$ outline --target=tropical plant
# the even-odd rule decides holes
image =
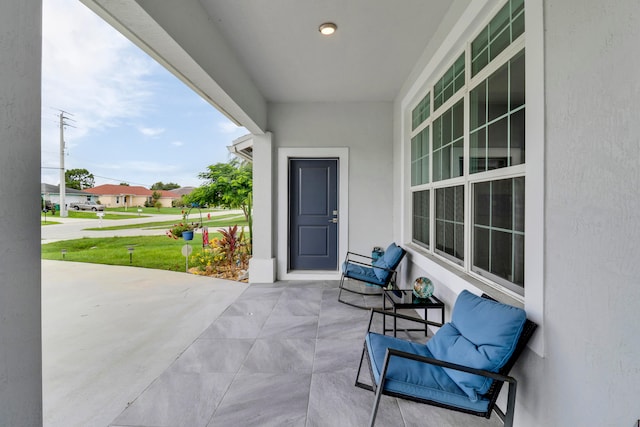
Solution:
[[[250,244],[244,235],[243,230],[236,225],[223,229],[217,230],[221,237],[213,239],[208,246],[203,249],[201,253],[195,254],[191,257],[191,264],[204,274],[212,275],[213,274],[223,277],[230,278],[235,280],[237,275],[238,270],[247,270],[250,257]]]

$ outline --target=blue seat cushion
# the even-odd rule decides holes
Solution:
[[[385,282],[379,279],[374,272],[373,268],[366,267],[361,265],[347,262],[343,263],[343,270],[344,276],[368,283],[369,284],[380,286],[384,286]]]
[[[437,366],[398,357],[392,357],[387,370],[384,390],[457,407],[479,412],[487,412],[489,401],[483,397],[472,401],[464,391],[459,387],[443,369]],[[372,371],[376,384],[379,384],[381,372],[383,368],[385,354],[387,348],[393,348],[402,351],[432,358],[434,357],[425,345],[371,332],[367,334],[365,339]]]
[[[497,372],[501,369],[513,353],[526,320],[526,314],[522,309],[479,297],[465,290],[458,297],[454,306],[451,322],[444,325],[426,344],[429,351],[438,359],[474,368]],[[445,372],[469,397],[472,401],[479,399],[479,395],[486,393],[491,385],[492,379],[445,368]]]
[[[382,269],[382,268],[395,270],[404,253],[403,249],[399,247],[394,243],[391,243],[387,248],[384,253],[385,254],[373,263],[374,269],[374,272],[380,281],[384,283],[388,281],[392,272]],[[383,267],[381,268],[375,268],[376,267]]]

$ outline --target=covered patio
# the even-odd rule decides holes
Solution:
[[[354,386],[355,379],[370,312],[337,302],[338,281],[279,282],[275,284],[253,284],[217,319],[127,408],[112,422],[111,427],[138,426],[142,427],[175,426],[204,427],[248,425],[257,426],[360,426],[368,424],[375,394]],[[384,396],[376,423],[380,426],[427,426],[431,427],[500,426],[501,422],[495,414],[488,420],[439,408]],[[410,332],[415,340],[425,340],[424,333]],[[366,367],[360,378],[369,381]],[[374,328],[379,331],[382,327],[379,317]]]
[[[260,326],[250,327],[233,340],[251,331],[251,344],[234,342],[247,357],[229,372],[192,375],[193,387],[214,387],[207,377],[226,374],[226,394],[210,388],[213,403],[198,419],[224,421],[231,411],[244,412],[238,402],[258,386],[272,385],[269,402],[285,394],[295,420],[311,424],[328,419],[347,402],[347,416],[366,414],[366,393],[356,390],[329,409],[319,406],[334,398],[329,392],[317,401],[314,392],[335,381],[332,391],[352,388],[337,382],[352,350],[347,348],[329,364],[335,373],[325,372],[323,340],[335,314],[342,327],[360,322],[364,313],[331,305],[331,282],[340,278],[339,264],[348,250],[363,253],[395,241],[409,252],[398,280],[403,289],[424,275],[436,284],[436,296],[450,308],[460,292],[487,293],[501,301],[522,307],[539,327],[512,373],[520,381],[514,421],[518,427],[585,425],[615,427],[637,425],[639,418],[640,341],[637,337],[640,265],[637,261],[637,243],[640,239],[640,121],[638,117],[640,57],[633,54],[640,44],[640,10],[637,0],[438,0],[262,1],[186,0],[178,2],[145,0],[80,0],[209,102],[251,133],[254,176],[254,251],[250,268],[251,292],[275,293],[263,302],[271,314]],[[8,425],[37,426],[42,424],[42,346],[39,211],[32,209],[39,197],[41,45],[41,0],[25,0],[0,3],[0,281],[0,420]],[[293,163],[299,160],[324,161],[332,179],[324,180],[331,201],[321,225],[300,239],[291,225],[299,200],[317,202],[317,191],[292,192]],[[182,413],[197,399],[183,392],[169,399],[168,392],[185,386],[189,369],[215,370],[207,363],[178,361],[116,419],[123,425],[162,396]],[[272,354],[286,353],[306,362],[307,380],[295,384],[276,378],[282,374],[279,358],[252,354],[251,349],[274,343]],[[312,363],[310,346],[289,346],[285,338],[273,339],[285,319],[300,333],[317,322]],[[316,243],[321,234],[331,254],[329,266],[296,268],[302,256],[321,254]],[[413,410],[386,399],[382,417],[413,424]],[[318,306],[318,315],[284,314],[297,298]],[[215,323],[183,356],[187,357],[220,333]],[[219,319],[230,331],[244,317],[226,312]],[[336,23],[338,31],[328,39],[319,34],[320,24]],[[333,345],[358,345],[332,330]],[[299,402],[297,388],[304,383],[310,394]],[[307,348],[305,357],[292,350]]]

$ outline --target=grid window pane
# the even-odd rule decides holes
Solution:
[[[436,189],[436,216],[435,220],[436,228],[436,239],[435,246],[438,251],[462,262],[464,258],[464,185],[459,186],[449,187]]]
[[[419,133],[412,138],[411,143],[411,184],[412,186],[424,184],[429,182],[429,159],[430,155],[429,150],[429,127],[427,126]]]
[[[470,92],[470,112],[471,116],[470,127],[470,173],[476,173],[525,163],[525,144],[524,65],[524,50],[517,54],[509,61],[486,79],[486,81],[479,84]],[[485,124],[482,116],[485,112],[487,119]]]
[[[414,130],[430,116],[430,93],[428,93],[417,105],[412,112],[412,130]]]
[[[461,176],[465,173],[462,167],[461,157],[463,154],[464,132],[464,101],[461,99],[434,121],[433,168],[433,182]]]
[[[478,183],[473,185],[473,203],[472,228],[474,237],[472,259],[474,270],[484,271],[505,281],[520,287],[524,287],[524,177],[519,177]]]
[[[413,192],[413,217],[412,240],[422,246],[429,247],[430,220],[429,215],[430,202],[429,195],[429,190]]]
[[[451,67],[445,71],[442,77],[438,80],[434,86],[434,110],[436,110],[457,92],[457,91],[464,86],[464,80],[465,62],[464,53],[462,53]]]
[[[501,53],[515,40],[524,33],[524,0],[511,0],[501,9],[491,21],[479,34],[472,42],[471,47],[472,58],[471,63],[472,77],[473,77]]]

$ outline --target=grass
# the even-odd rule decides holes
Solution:
[[[42,245],[42,259],[61,260],[99,264],[141,267],[146,268],[174,271],[185,271],[185,258],[180,251],[186,243],[181,239],[176,240],[161,236],[132,236],[130,237],[86,238],[55,242]],[[197,253],[201,246],[201,241],[197,237],[189,244],[193,249],[193,253]],[[134,248],[130,263],[128,247]],[[209,238],[220,237],[217,233],[211,233]],[[62,249],[66,249],[66,255],[62,256]]]
[[[41,259],[61,260],[111,265],[131,266],[172,271],[185,271],[185,258],[180,251],[186,242],[181,239],[175,240],[162,235],[160,236],[137,236],[123,237],[85,238],[48,243],[41,246]],[[203,225],[213,229],[209,235],[210,240],[222,237],[213,230],[235,225],[242,226],[248,225],[243,214],[230,213],[213,217],[209,221],[203,214]],[[169,221],[160,221],[99,228],[91,228],[88,230],[113,230],[139,228],[168,229],[175,224],[175,220]],[[200,235],[196,235],[195,239],[189,243],[192,248],[194,255],[201,247],[202,241]],[[200,215],[194,215],[193,210],[188,220],[199,221]],[[130,263],[128,247],[134,248]],[[77,214],[90,214],[86,212],[69,212]],[[61,254],[63,249],[67,251],[65,255]],[[47,224],[53,223],[47,219]]]
[[[99,219],[96,212],[88,211],[82,211],[68,210],[68,218],[91,219]],[[103,219],[116,219],[114,220],[125,219],[138,218],[137,214],[124,215],[120,214],[111,214],[107,211],[104,215]],[[46,214],[47,222],[49,222],[49,218],[59,218],[59,212],[58,210],[54,216],[50,212]],[[41,217],[45,219],[45,214],[41,212]]]
[[[181,214],[183,210],[189,210],[189,208],[173,207],[162,207],[158,209],[154,207],[130,207],[126,209],[123,207],[116,208],[107,208],[106,211],[111,212],[115,212],[134,213],[136,216],[139,208],[142,215],[149,214],[156,214],[179,215]],[[205,214],[211,212],[222,210],[223,209],[203,208],[200,209],[196,208],[191,208],[190,216],[194,216],[199,215],[199,211]]]
[[[208,221],[204,215],[203,218],[202,225],[211,228],[217,228],[226,227],[230,225],[246,226],[248,224],[243,214],[227,214],[213,217]],[[170,228],[179,221],[173,220],[168,221],[158,221],[125,225],[121,225],[98,228],[88,228],[85,230],[102,231],[140,228],[143,229],[156,229],[163,228],[168,229]],[[200,217],[191,215],[188,219],[188,222],[200,222]]]

